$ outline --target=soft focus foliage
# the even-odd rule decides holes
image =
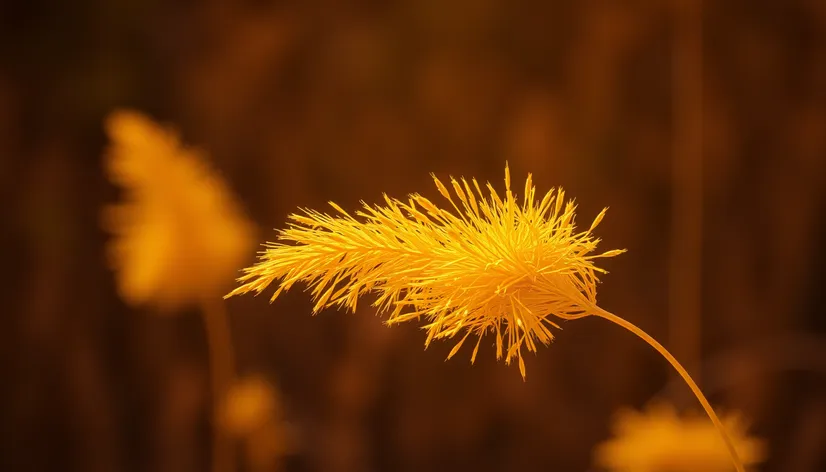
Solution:
[[[123,187],[125,202],[108,208],[104,214],[105,224],[116,236],[109,246],[112,265],[117,271],[119,290],[124,299],[133,304],[149,303],[170,309],[218,295],[248,257],[253,239],[253,228],[243,215],[224,181],[207,165],[204,155],[198,150],[184,147],[176,133],[160,126],[141,114],[133,111],[117,111],[108,118],[105,127],[113,143],[106,156],[106,165],[111,181]]]
[[[595,451],[595,459],[597,464],[613,472],[728,472],[734,470],[730,457],[715,427],[705,416],[681,417],[670,403],[652,403],[644,413],[626,409],[617,414],[614,425],[615,437],[599,445]],[[730,414],[720,417],[732,439],[740,457],[746,466],[757,464],[765,459],[765,447],[762,441],[747,435],[745,425],[737,414]]]
[[[421,195],[412,195],[407,203],[385,196],[386,207],[365,205],[356,219],[332,202],[340,217],[305,209],[306,215],[292,215],[293,224],[278,237],[289,244],[271,242],[261,260],[240,279],[246,283],[231,293],[261,292],[275,280],[282,281],[272,299],[299,281],[309,283],[315,301],[314,312],[334,305],[355,311],[358,297],[374,290],[379,295],[373,306],[389,313],[388,325],[424,317],[429,320],[427,341],[465,334],[447,357],[452,357],[471,333],[479,337],[471,358],[474,362],[483,335],[490,331],[495,333],[497,359],[505,353],[505,362],[518,358],[521,374],[526,375],[521,347],[535,352],[537,341],[547,345],[554,338],[549,327],[558,327],[549,317],[573,319],[587,315],[596,302],[597,272],[604,272],[592,263],[595,258],[616,256],[620,249],[594,255],[598,240],[590,233],[606,214],[603,209],[587,231],[576,232],[574,202],[564,202],[564,191],[550,191],[537,201],[530,174],[525,182],[523,202],[518,204],[510,184],[510,173],[506,166],[504,199],[488,184],[490,194],[487,198],[474,178],[470,186],[466,180],[450,180],[459,204],[435,175],[434,180],[442,196],[449,201],[456,213],[440,208]]]

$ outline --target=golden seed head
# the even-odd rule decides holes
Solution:
[[[223,180],[209,168],[202,153],[197,150],[183,147],[177,134],[160,126],[142,114],[132,111],[116,111],[106,120],[106,129],[113,143],[105,156],[106,169],[112,182],[123,187],[125,202],[105,208],[103,216],[104,225],[115,237],[109,245],[110,261],[117,274],[119,292],[126,301],[133,304],[151,303],[165,309],[173,309],[213,296],[219,296],[248,255],[254,236],[254,228],[242,214]]]
[[[364,205],[353,217],[335,204],[331,204],[338,214],[334,216],[312,210],[290,216],[292,223],[278,235],[280,242],[269,243],[261,259],[238,280],[243,284],[227,296],[251,292],[260,293],[274,281],[280,282],[273,299],[299,281],[311,286],[315,312],[333,306],[355,310],[359,296],[372,292],[378,294],[373,306],[388,314],[388,325],[425,317],[428,344],[434,339],[461,337],[448,357],[452,357],[471,334],[479,336],[471,358],[475,360],[482,337],[490,330],[495,336],[497,358],[517,359],[523,376],[525,371],[521,348],[535,351],[538,342],[548,344],[553,338],[550,327],[558,327],[551,318],[574,319],[587,315],[596,302],[597,272],[604,272],[593,264],[594,258],[615,256],[623,251],[594,254],[598,242],[590,233],[603,217],[602,212],[588,231],[576,232],[574,202],[564,203],[564,193],[551,191],[538,201],[529,175],[521,206],[511,190],[509,170],[506,166],[505,193],[502,199],[489,183],[487,197],[475,179],[470,182],[450,178],[455,198],[435,175],[435,186],[453,209],[442,209],[420,194],[412,195],[407,203],[385,196],[385,206]]]

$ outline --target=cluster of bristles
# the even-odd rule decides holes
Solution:
[[[553,338],[550,327],[559,327],[549,317],[573,319],[587,315],[596,302],[596,272],[604,272],[592,263],[594,258],[614,256],[624,251],[618,250],[592,255],[599,241],[590,234],[606,214],[603,209],[587,231],[576,233],[574,224],[575,208],[573,201],[564,202],[564,191],[550,191],[537,202],[530,174],[527,178],[521,206],[511,190],[509,169],[505,169],[505,195],[501,198],[489,183],[487,199],[476,180],[450,179],[456,200],[440,180],[433,176],[440,193],[449,201],[455,212],[440,208],[421,195],[413,195],[405,202],[384,196],[386,206],[364,206],[352,216],[333,202],[329,203],[340,214],[333,216],[306,209],[303,215],[292,214],[290,228],[280,231],[278,243],[269,243],[258,264],[246,270],[239,287],[229,295],[262,291],[274,281],[281,280],[272,300],[297,282],[307,283],[315,300],[314,313],[333,305],[355,311],[359,297],[372,291],[378,295],[373,305],[388,315],[387,325],[425,317],[428,344],[434,339],[461,337],[447,358],[452,357],[472,333],[479,337],[470,360],[475,361],[481,340],[488,331],[494,332],[497,358],[505,357],[506,364],[516,357],[524,378],[525,370],[521,347],[535,352],[538,341],[547,345]]]

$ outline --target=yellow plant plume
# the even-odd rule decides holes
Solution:
[[[104,159],[111,182],[124,187],[126,202],[108,207],[104,213],[104,225],[116,236],[109,248],[111,265],[116,269],[120,294],[130,304],[154,304],[166,309],[173,309],[221,294],[245,260],[254,238],[253,227],[242,214],[223,180],[209,168],[201,151],[184,147],[174,131],[162,127],[136,111],[116,111],[107,118],[106,127],[112,143]]]
[[[511,190],[510,171],[505,167],[505,192],[502,197],[487,183],[488,197],[474,178],[470,181],[451,179],[452,194],[436,176],[432,176],[441,195],[450,203],[452,210],[442,209],[423,196],[414,193],[406,202],[385,196],[385,206],[366,205],[353,216],[334,203],[335,216],[307,209],[301,214],[293,214],[288,229],[279,232],[279,243],[268,243],[260,261],[238,279],[241,285],[225,297],[251,292],[260,293],[275,281],[280,281],[271,301],[300,281],[308,285],[315,302],[313,313],[334,306],[355,311],[358,297],[374,291],[377,296],[373,306],[388,314],[388,325],[425,317],[426,348],[432,340],[461,336],[447,357],[452,358],[471,334],[479,337],[470,357],[474,362],[482,339],[487,332],[494,333],[497,358],[505,357],[506,364],[516,358],[524,380],[525,366],[521,348],[536,352],[537,343],[548,344],[554,338],[550,328],[557,327],[552,317],[569,320],[592,315],[603,318],[635,334],[662,355],[686,382],[720,433],[738,472],[744,471],[733,444],[713,409],[687,371],[662,345],[634,324],[599,307],[596,303],[597,274],[605,271],[594,265],[594,259],[619,255],[624,249],[595,253],[598,241],[592,233],[607,211],[600,212],[586,231],[577,232],[574,220],[576,207],[572,201],[565,202],[563,190],[548,192],[539,200],[528,174],[521,205]]]
[[[462,337],[447,357],[452,357],[471,333],[479,337],[470,360],[474,361],[483,335],[491,331],[495,336],[497,358],[504,356],[507,363],[517,358],[523,377],[526,371],[521,348],[535,351],[538,343],[547,344],[554,338],[550,327],[558,327],[551,318],[573,319],[588,315],[596,302],[597,273],[603,271],[594,265],[594,259],[621,254],[620,249],[593,255],[598,241],[591,233],[606,213],[603,209],[587,231],[577,232],[574,225],[575,205],[571,200],[565,203],[563,191],[550,191],[537,201],[530,174],[524,186],[524,200],[520,205],[511,189],[510,174],[505,168],[505,194],[501,198],[489,183],[487,198],[476,181],[450,179],[455,198],[434,175],[434,180],[441,194],[449,201],[456,213],[438,207],[422,195],[413,195],[405,202],[385,196],[386,207],[365,205],[354,217],[331,201],[336,217],[310,210],[289,216],[293,223],[279,235],[282,243],[269,243],[261,261],[247,271],[240,281],[245,283],[229,295],[254,291],[259,293],[276,280],[282,280],[272,299],[299,281],[309,284],[315,301],[314,312],[336,305],[355,311],[358,297],[372,291],[379,295],[374,304],[382,312],[389,312],[388,325],[425,317],[428,321],[426,346],[434,339]]]
[[[595,464],[612,472],[692,472],[696,471],[715,472],[728,472],[734,470],[728,452],[719,439],[717,430],[702,417],[680,417],[672,405],[660,402],[651,404],[644,413],[631,410],[623,410],[616,417],[613,428],[615,437],[597,446],[594,452]],[[747,435],[745,426],[738,414],[723,415],[722,420],[744,464],[753,465],[766,460],[765,445],[762,441]]]

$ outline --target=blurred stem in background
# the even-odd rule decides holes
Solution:
[[[693,372],[696,378],[701,379],[701,330],[702,288],[703,184],[703,155],[702,132],[703,121],[702,60],[702,0],[674,0],[674,32],[672,73],[673,111],[672,211],[670,251],[671,255],[669,280],[670,342],[677,357],[682,359],[689,372]]]
[[[227,433],[221,426],[221,415],[223,411],[223,405],[233,381],[234,375],[234,357],[232,341],[226,309],[222,301],[209,299],[201,302],[201,311],[204,321],[209,352],[211,386],[213,402],[212,409],[212,429],[213,433],[212,456],[212,472],[233,472],[235,464],[232,443]]]

